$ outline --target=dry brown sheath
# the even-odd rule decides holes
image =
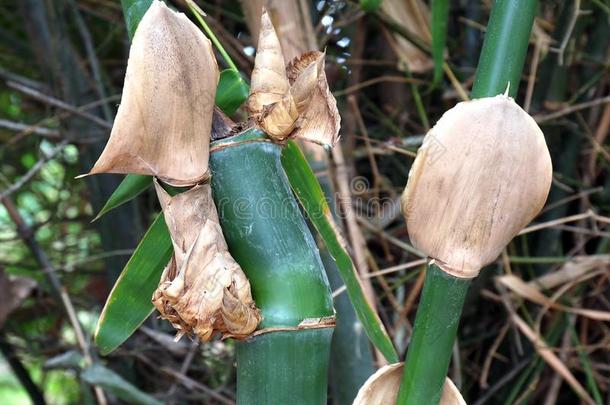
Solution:
[[[340,118],[335,99],[329,89],[324,67],[324,53],[319,51],[311,51],[304,54],[292,61],[287,69],[288,75],[300,114],[299,123],[291,136],[329,147],[334,147],[339,140]],[[308,88],[313,87],[310,94],[309,101],[305,98],[306,90],[300,90],[301,86]]]
[[[153,303],[163,318],[171,322],[180,334],[196,334],[202,341],[209,341],[217,331],[225,337],[245,338],[255,330],[261,319],[260,312],[253,301],[248,280],[242,270],[229,253],[218,219],[209,184],[198,185],[187,191],[172,197],[155,181],[155,185],[172,241],[174,252],[172,259],[163,272],[159,286],[153,295]]]
[[[430,19],[430,14],[427,6],[425,2],[421,0],[384,0],[381,4],[381,9],[387,17],[395,23],[398,24],[428,44],[431,42],[428,22]],[[411,42],[403,36],[397,33],[390,36],[388,32],[389,44],[394,50],[398,58],[398,68],[402,70],[418,73],[427,71],[433,68],[434,64],[430,56],[418,48]]]
[[[288,91],[290,86],[285,71],[286,69],[280,43],[272,23],[266,10],[264,10],[262,14],[255,62],[251,77],[250,94],[247,103],[248,111],[253,115],[262,114],[266,106],[269,106],[282,100]]]
[[[384,366],[367,379],[367,380],[360,389],[352,405],[382,405],[395,404],[403,375],[404,363],[397,363]],[[457,388],[449,378],[446,378],[439,405],[467,405]]]
[[[185,15],[171,11],[162,1],[154,1],[137,28],[130,51],[121,103],[106,147],[89,174],[102,173],[131,173],[156,176],[166,183],[176,186],[190,186],[208,178],[209,139],[215,95],[219,74],[211,43]]]
[[[412,167],[402,201],[403,212],[406,217],[409,235],[414,245],[433,259],[446,271],[454,276],[468,278],[475,277],[483,266],[495,260],[508,243],[539,213],[547,198],[552,179],[552,166],[549,152],[542,132],[534,120],[509,97],[501,95],[459,103],[446,113],[427,134]]]
[[[251,80],[252,84],[247,105],[250,116],[271,138],[279,141],[296,137],[331,147],[337,142],[340,120],[335,100],[328,87],[324,69],[324,53],[316,51],[308,52],[294,59],[286,70],[279,39],[267,13],[265,10],[262,14],[257,54]]]

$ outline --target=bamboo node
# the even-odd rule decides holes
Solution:
[[[462,268],[462,269],[450,266],[449,264],[437,259],[432,259],[429,261],[429,265],[435,265],[448,274],[452,276],[457,278],[470,279],[477,277],[480,273],[480,269],[466,269]]]
[[[336,318],[333,314],[332,316],[321,317],[315,318],[306,318],[302,321],[296,326],[288,327],[270,327],[261,329],[256,331],[250,335],[245,338],[246,339],[252,338],[258,336],[269,333],[280,332],[287,332],[305,330],[309,329],[313,329],[334,328],[336,324]]]

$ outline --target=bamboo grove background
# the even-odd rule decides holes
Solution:
[[[91,383],[103,387],[109,399],[131,403],[233,403],[235,399],[235,345],[229,341],[200,345],[185,338],[174,343],[172,327],[152,315],[124,346],[106,357],[100,357],[90,340],[99,312],[115,279],[159,209],[153,191],[90,223],[122,178],[104,175],[77,182],[74,177],[90,168],[106,142],[120,96],[129,44],[120,3],[108,0],[0,0],[0,287],[0,403],[86,403],[96,401]],[[473,284],[468,293],[448,374],[470,404],[579,403],[579,386],[598,404],[610,404],[610,229],[610,147],[610,96],[608,55],[610,6],[602,0],[548,1],[539,4],[517,100],[538,121],[546,135],[554,163],[553,189],[543,212]],[[369,11],[375,2],[269,1],[270,9],[286,7],[293,20],[280,22],[279,32],[297,45],[314,41],[327,52],[327,76],[342,116],[341,149],[328,156],[319,148],[308,152],[322,184],[335,197],[336,213],[367,294],[387,328],[401,358],[405,355],[423,282],[424,261],[409,244],[399,201],[414,154],[426,132],[448,108],[467,97],[472,86],[492,1],[451,1],[446,19],[436,14],[430,19],[429,3],[415,0],[384,0],[379,11]],[[339,278],[329,272],[340,317],[332,346],[329,397],[334,404],[349,404],[362,381],[382,362],[382,356],[371,349],[350,308]],[[239,68],[248,77],[253,65],[254,46],[252,1],[197,2],[208,13],[207,21]],[[447,21],[446,64],[433,63],[444,51],[431,47],[431,31],[442,29]],[[189,14],[182,1],[168,1],[173,6]],[[537,294],[528,283],[541,283],[545,288]],[[585,309],[601,311],[594,316]]]

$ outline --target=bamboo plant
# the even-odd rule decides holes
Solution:
[[[326,403],[328,362],[334,317],[329,285],[315,242],[299,209],[281,164],[282,142],[291,137],[298,137],[333,146],[336,141],[339,121],[334,100],[330,95],[324,74],[323,53],[310,52],[294,60],[286,71],[279,41],[268,15],[264,12],[261,19],[258,47],[247,106],[253,127],[235,135],[231,128],[215,131],[211,152],[212,184],[224,231],[232,253],[244,268],[250,278],[256,300],[262,311],[263,321],[252,338],[237,344],[238,383],[237,394],[239,403],[288,403],[297,399],[303,403]],[[296,119],[301,119],[301,124],[296,126]]]
[[[284,67],[279,43],[267,14],[263,13],[261,34],[248,102],[249,122],[234,127],[216,111],[210,171],[207,167],[215,84],[220,76],[208,42],[183,15],[171,11],[159,1],[126,1],[122,4],[133,39],[122,102],[107,146],[91,173],[131,173],[105,208],[106,212],[144,190],[148,180],[134,175],[154,176],[157,193],[164,212],[153,224],[116,283],[98,322],[96,340],[104,353],[113,350],[131,334],[147,315],[140,289],[151,289],[159,264],[171,256],[152,299],[157,309],[181,334],[196,335],[205,342],[217,334],[244,340],[238,347],[238,403],[282,403],[297,399],[305,403],[325,403],[328,354],[334,319],[330,290],[314,240],[303,218],[291,189],[311,203],[303,206],[317,229],[321,231],[335,258],[369,337],[390,360],[397,358],[386,333],[365,300],[351,264],[327,216],[317,214],[329,210],[320,199],[321,190],[298,148],[282,148],[295,137],[330,146],[336,143],[340,120],[324,74],[324,53],[308,52]],[[214,100],[228,112],[240,104],[217,95]],[[236,75],[225,76],[222,72],[217,90],[227,96],[223,78],[236,79]],[[290,185],[283,167],[290,166]],[[227,57],[220,44],[212,37],[221,54]],[[209,198],[211,188],[216,204]],[[178,113],[178,119],[165,111]],[[125,304],[136,311],[125,311]],[[201,19],[207,33],[213,35]]]
[[[209,184],[208,155],[214,101],[218,72],[210,41],[184,16],[170,10],[161,2],[155,1],[145,14],[136,31],[130,53],[122,101],[108,144],[90,174],[107,172],[152,175],[170,233],[174,251],[152,299],[161,316],[177,328],[179,334],[197,335],[202,341],[209,341],[217,332],[239,339],[249,339],[237,349],[239,403],[281,403],[300,397],[307,403],[325,402],[328,357],[334,319],[331,294],[320,257],[280,164],[281,142],[289,137],[300,136],[322,142],[327,136],[333,144],[338,132],[338,113],[325,84],[322,53],[310,53],[295,62],[287,73],[277,48],[279,44],[268,16],[264,14],[253,82],[248,104],[254,128],[234,137],[229,129],[219,137],[228,137],[213,144],[213,182]],[[310,114],[311,99],[322,104],[332,122],[307,119],[297,128],[296,119]],[[166,189],[171,186],[189,188],[172,197]],[[223,228],[233,253],[240,264],[229,253],[223,234]],[[253,282],[252,287],[259,310],[252,299],[249,279]],[[270,81],[266,75],[270,71],[277,75]],[[186,51],[192,53],[188,60],[182,59]],[[311,123],[326,125],[320,130]],[[219,221],[215,206],[221,207]],[[212,187],[216,204],[211,200]]]
[[[542,208],[550,187],[552,171],[550,157],[542,133],[534,121],[508,97],[516,95],[527,51],[530,33],[537,8],[537,0],[498,0],[494,4],[490,18],[471,96],[480,100],[462,103],[446,113],[428,134],[413,166],[403,198],[403,208],[411,241],[431,258],[409,347],[397,404],[437,403],[441,395],[463,304],[469,284],[483,266],[494,260],[505,246]]]
[[[413,331],[404,364],[389,365],[366,381],[354,404],[381,404],[395,401],[399,404],[455,404],[464,402],[446,376],[462,309],[469,284],[484,266],[495,260],[512,238],[536,216],[546,202],[552,179],[552,166],[544,136],[534,120],[514,102],[527,49],[529,37],[537,7],[536,0],[499,0],[494,3],[472,92],[473,100],[460,103],[445,113],[427,134],[409,173],[409,179],[402,197],[402,206],[411,242],[430,258]]]
[[[207,341],[218,332],[237,339],[238,403],[325,403],[329,344],[335,320],[330,291],[316,245],[298,207],[294,192],[301,202],[318,199],[322,191],[304,167],[290,140],[296,137],[331,146],[337,141],[339,118],[324,75],[324,53],[309,52],[285,66],[280,45],[268,16],[263,13],[255,66],[247,106],[249,122],[237,126],[217,112],[213,121],[211,111],[219,75],[209,42],[183,17],[164,8],[159,1],[123,1],[128,28],[135,30],[141,13],[148,10],[134,38],[123,101],[108,145],[93,171],[143,174],[157,177],[155,185],[164,213],[147,234],[169,232],[170,239],[155,239],[174,248],[152,300],[162,315],[178,329],[178,334],[194,334]],[[544,156],[546,147],[536,124],[506,95],[458,105],[430,132],[413,168],[404,200],[409,230],[414,243],[434,259],[428,272],[399,397],[401,403],[438,402],[444,384],[450,352],[468,282],[536,214],[546,197],[546,185],[550,180],[550,162],[544,159],[530,167],[538,174],[525,187],[529,194],[510,192],[511,186],[523,180],[523,167],[514,174],[509,168],[521,155],[510,147],[519,142],[527,163],[533,154]],[[365,304],[352,265],[335,235],[326,239],[369,337],[392,363],[397,357],[379,321]],[[463,154],[475,156],[463,169],[473,171],[481,161],[503,176],[499,181],[460,181],[458,188],[445,188],[457,203],[450,212],[455,226],[446,227],[445,212],[432,209],[448,195],[429,195],[427,189],[442,189],[448,167],[460,160]],[[324,204],[303,205],[318,232],[334,235]],[[496,221],[491,245],[480,228],[471,242],[464,244],[464,219],[472,219],[479,227]],[[508,82],[506,75],[500,80],[480,67],[474,91],[486,85],[490,96],[499,93],[498,84]],[[428,168],[435,141],[453,146],[432,170]],[[468,133],[474,117],[476,123],[474,145],[455,144],[456,134]],[[112,294],[98,326],[108,336],[109,327],[103,327],[108,308],[117,313],[117,294]],[[476,136],[485,136],[489,117],[502,129],[478,145]],[[478,190],[480,196],[474,199],[489,215],[476,216],[467,202]],[[150,30],[148,41],[137,41],[138,36],[146,38],[146,18],[156,13],[160,16]],[[490,23],[488,39],[493,37],[496,10],[512,8],[499,0]],[[168,110],[181,114],[181,120],[167,120],[158,112]],[[421,218],[432,218],[439,231],[430,233]],[[107,348],[112,349],[129,335],[122,330]],[[172,97],[160,99],[147,85],[163,89]],[[145,313],[143,306],[128,324],[134,328]],[[497,159],[484,159],[494,147],[492,140],[499,144]],[[194,57],[183,60],[181,49],[196,49]],[[131,177],[138,190],[145,188],[145,181]],[[482,187],[487,193],[499,190],[495,200],[480,193]],[[518,72],[508,66],[509,79],[518,78]],[[167,255],[162,248],[155,260],[161,263]],[[510,220],[503,210],[514,205]],[[130,262],[145,263],[136,253]],[[438,237],[445,226],[447,238]],[[125,286],[120,278],[115,290]],[[515,125],[502,127],[507,119]],[[155,278],[148,275],[147,286]]]
[[[339,405],[352,403],[360,387],[374,371],[374,361],[372,348],[350,300],[345,293],[334,298],[337,321],[332,338],[330,368],[329,373],[332,377],[329,382],[333,403]],[[272,16],[282,49],[285,63],[289,64],[297,56],[311,49],[317,49],[317,40],[308,10],[302,8],[299,0],[284,0],[280,2],[268,0],[241,0],[241,5],[251,36],[258,37],[263,4]],[[342,219],[338,216],[332,175],[330,170],[330,155],[313,143],[296,141],[316,175],[335,221],[340,224]],[[321,257],[332,289],[336,290],[344,285],[336,264],[321,238],[316,238]]]

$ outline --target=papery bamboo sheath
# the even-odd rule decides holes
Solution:
[[[121,101],[107,145],[89,174],[106,173],[138,174],[155,176],[164,182],[176,186],[192,186],[208,178],[208,149],[214,99],[219,76],[218,68],[210,42],[196,26],[183,14],[172,11],[163,2],[155,0],[145,13],[134,35],[129,57]]]
[[[446,328],[444,323],[437,321],[443,319],[450,325],[456,325],[459,321],[464,297],[468,284],[468,280],[449,274],[439,278],[437,266],[431,265],[426,277],[425,286],[416,317],[416,323],[408,350],[405,370],[398,398],[397,404],[418,405],[422,403],[437,403],[447,371],[456,331],[453,327]],[[508,96],[514,96],[517,91],[527,51],[529,37],[538,4],[538,0],[498,0],[494,2],[472,92],[472,98],[493,97],[506,92]],[[445,304],[437,302],[439,288],[443,290]],[[430,344],[431,336],[444,343],[438,346]],[[452,196],[443,196],[450,205]],[[481,260],[481,266],[492,260]],[[481,166],[480,171],[486,172],[486,168]],[[481,194],[489,190],[479,190]],[[539,191],[548,193],[548,189]],[[489,172],[484,175],[495,175]],[[471,158],[465,155],[463,159]]]

